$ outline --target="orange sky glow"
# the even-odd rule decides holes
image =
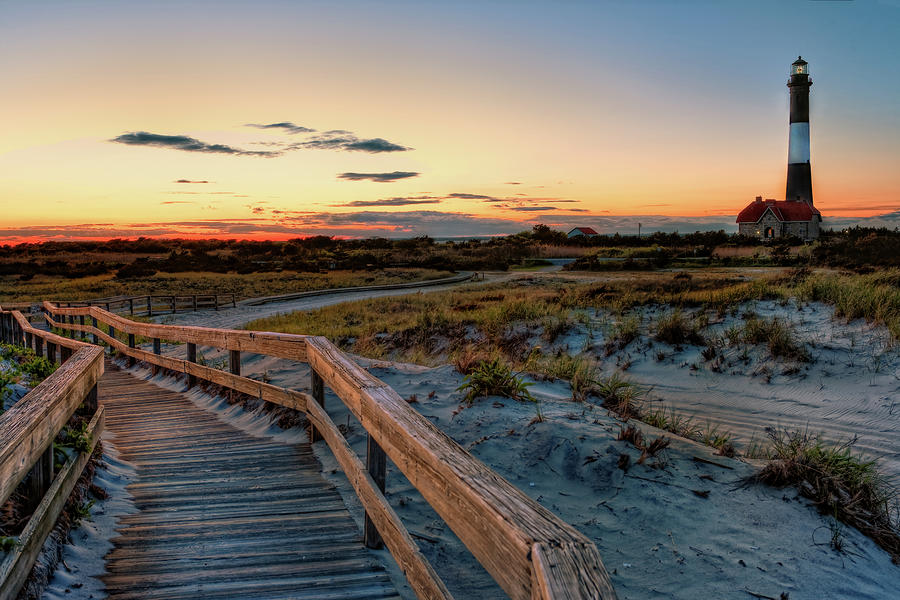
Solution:
[[[788,136],[787,68],[800,52],[810,61],[812,166],[815,202],[829,226],[900,224],[900,93],[897,54],[886,40],[900,23],[900,9],[893,4],[785,3],[727,6],[688,3],[637,6],[589,3],[469,4],[222,2],[213,12],[205,3],[0,3],[0,132],[0,242],[148,237],[286,239],[321,234],[341,236],[484,236],[516,232],[542,222],[562,229],[585,224],[605,233],[661,230],[734,229],[734,215],[756,196],[783,199]],[[808,25],[792,30],[796,17]]]

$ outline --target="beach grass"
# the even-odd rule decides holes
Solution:
[[[420,281],[450,276],[450,272],[428,269],[392,268],[369,271],[330,271],[323,273],[296,272],[290,271],[251,273],[247,274],[199,272],[159,273],[150,276],[132,279],[118,279],[112,273],[72,279],[56,276],[39,275],[24,281],[14,276],[0,276],[0,302],[33,302],[43,300],[80,300],[124,295],[221,294],[235,294],[239,299],[331,288],[350,287]]]
[[[825,442],[821,437],[806,430],[792,430],[774,429],[769,431],[770,443],[766,453],[771,458],[753,479],[777,487],[796,486],[801,494],[815,503],[822,512],[855,527],[870,537],[891,554],[896,562],[900,561],[900,517],[898,505],[898,491],[879,472],[876,462],[853,452],[855,438],[843,443],[833,444]]]

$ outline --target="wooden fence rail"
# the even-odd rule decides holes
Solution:
[[[81,301],[65,301],[56,303],[62,307],[80,307],[99,306],[110,312],[115,311],[126,311],[130,315],[150,316],[169,313],[185,312],[210,309],[218,311],[222,307],[236,307],[236,294],[176,294],[167,295],[114,296]]]
[[[324,337],[133,322],[96,306],[64,308],[44,301],[47,323],[71,333],[89,334],[130,358],[189,375],[189,386],[198,378],[306,413],[311,424],[311,440],[323,439],[336,457],[367,512],[367,544],[375,546],[382,538],[419,598],[450,598],[449,593],[383,496],[385,458],[390,458],[512,599],[608,599],[617,597],[595,546],[590,540],[520,491],[466,451],[403,400],[394,390],[358,366]],[[249,352],[310,363],[312,396],[240,376],[240,352]],[[322,383],[329,386],[365,428],[369,437],[367,464],[355,455],[323,407]],[[197,344],[229,350],[230,363],[228,372],[195,363]],[[187,343],[187,360],[162,356],[160,340]],[[153,352],[136,348],[135,335],[153,340]]]
[[[0,417],[0,504],[4,503],[24,479],[28,503],[34,510],[28,524],[18,537],[16,546],[0,561],[0,600],[14,599],[27,578],[45,540],[48,536],[83,470],[103,429],[103,408],[97,406],[97,384],[103,372],[103,350],[95,346],[62,337],[33,327],[19,311],[0,310],[0,338],[4,343],[26,346],[55,363],[58,351],[62,365]],[[90,440],[89,449],[70,459],[54,477],[53,441],[80,405],[91,414],[87,431]]]

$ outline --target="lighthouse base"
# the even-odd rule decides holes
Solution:
[[[803,163],[788,164],[787,179],[785,201],[799,201],[804,202],[812,206],[813,204],[810,163],[807,162]]]

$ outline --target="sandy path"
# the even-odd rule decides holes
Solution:
[[[833,318],[833,307],[818,304],[802,307],[764,302],[752,306],[760,316],[777,318],[791,322],[798,337],[807,343],[813,362],[800,364],[798,373],[784,374],[788,363],[769,359],[764,350],[753,350],[748,361],[739,360],[740,349],[725,349],[724,357],[732,365],[717,373],[711,370],[700,354],[700,348],[687,346],[679,352],[658,342],[650,349],[629,352],[633,363],[627,373],[632,379],[652,388],[651,394],[680,413],[694,416],[696,424],[704,430],[709,422],[733,434],[737,442],[765,441],[767,428],[807,429],[834,442],[843,442],[859,437],[854,447],[869,457],[878,459],[884,473],[896,483],[900,483],[900,354],[884,328],[859,321],[848,323]],[[720,324],[718,330],[736,322],[732,317]],[[662,361],[657,360],[656,353],[662,351],[669,355]]]
[[[418,292],[427,293],[449,290],[460,286],[501,281],[513,276],[509,274],[488,272],[483,280],[468,282],[385,290],[351,291],[275,302],[254,306],[242,305],[217,311],[200,311],[161,316],[157,321],[161,323],[183,325],[193,325],[216,328],[238,329],[253,320],[296,311],[308,311],[349,301],[409,294]]]

